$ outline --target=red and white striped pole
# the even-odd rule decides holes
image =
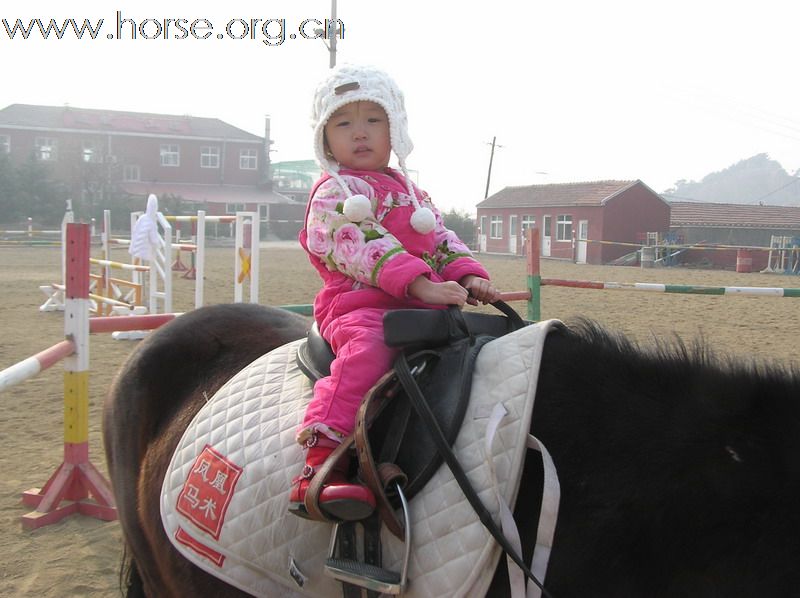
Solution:
[[[75,348],[72,340],[64,340],[1,371],[0,372],[0,391],[7,389],[38,374],[74,352]]]
[[[103,520],[116,520],[116,510],[110,484],[89,460],[88,428],[89,412],[88,391],[89,369],[89,302],[90,234],[89,225],[69,223],[67,227],[66,238],[65,335],[75,349],[64,361],[64,460],[42,489],[35,488],[23,493],[23,503],[36,508],[21,518],[23,527],[33,529],[57,522],[69,515],[79,513]]]

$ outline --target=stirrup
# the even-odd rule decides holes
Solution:
[[[402,506],[404,522],[404,542],[405,548],[402,568],[399,573],[377,566],[351,559],[334,557],[338,540],[340,524],[336,524],[332,533],[328,559],[326,560],[325,569],[328,574],[339,581],[361,587],[369,590],[397,596],[403,592],[407,584],[407,576],[411,547],[411,538],[409,506],[400,486],[396,484],[397,490]]]

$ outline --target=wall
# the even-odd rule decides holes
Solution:
[[[551,215],[551,252],[550,257],[573,260],[573,246],[572,239],[565,241],[557,241],[557,216],[562,215],[573,215],[573,231],[576,230],[578,219],[589,218],[591,228],[594,218],[590,214],[597,208],[579,208],[571,207],[533,208],[478,208],[476,222],[480,225],[482,216],[486,216],[486,232],[487,238],[486,253],[513,253],[524,256],[525,250],[523,244],[524,236],[521,229],[523,216],[532,216],[535,220],[536,225],[542,234],[543,216]],[[492,216],[501,216],[503,223],[502,238],[496,239],[489,238]],[[509,234],[509,220],[512,215],[517,215],[517,242],[514,250],[510,247]]]
[[[602,240],[626,243],[640,243],[640,233],[655,232],[667,233],[670,229],[670,208],[668,204],[655,195],[645,185],[637,184],[607,201],[604,212],[604,226]],[[618,245],[602,245],[599,261],[594,263],[607,263],[637,249],[635,247]]]
[[[212,184],[258,185],[264,167],[263,145],[259,142],[241,142],[218,140],[200,140],[188,138],[150,137],[106,133],[56,132],[12,129],[0,127],[0,134],[11,136],[11,161],[17,164],[27,161],[35,149],[35,138],[48,137],[57,140],[57,159],[51,163],[55,178],[71,183],[77,174],[74,169],[82,164],[83,141],[93,141],[100,147],[103,156],[113,156],[113,161],[109,161],[108,171],[112,180],[122,181],[124,165],[138,165],[140,171],[139,180],[149,182]],[[180,149],[180,163],[178,167],[161,166],[160,149],[161,144],[177,144]],[[201,148],[205,146],[216,146],[220,148],[220,168],[201,168]],[[254,149],[257,153],[257,170],[243,170],[239,168],[240,149]]]

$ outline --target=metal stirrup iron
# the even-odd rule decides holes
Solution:
[[[402,506],[404,525],[404,553],[402,569],[399,573],[366,563],[351,559],[340,558],[335,555],[340,529],[341,523],[335,525],[332,534],[328,558],[325,565],[326,572],[334,578],[344,583],[359,586],[368,590],[397,596],[403,592],[407,583],[407,576],[411,547],[411,539],[409,507],[399,483],[396,487]]]

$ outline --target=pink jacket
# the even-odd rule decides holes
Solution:
[[[414,307],[442,309],[446,306],[426,304],[407,295],[407,287],[418,275],[427,275],[432,281],[459,280],[469,274],[489,279],[487,271],[472,255],[466,245],[451,231],[444,227],[441,216],[425,192],[415,188],[420,204],[429,207],[434,213],[437,225],[433,231],[424,235],[412,230],[409,220],[415,209],[405,187],[403,174],[388,168],[385,173],[343,170],[339,173],[353,194],[363,194],[371,201],[373,216],[359,223],[352,223],[342,214],[342,207],[347,197],[335,179],[326,174],[313,187],[307,210],[305,228],[299,233],[299,240],[323,280],[323,287],[314,300],[314,315],[323,332],[330,321],[343,314],[362,307],[393,309]]]

